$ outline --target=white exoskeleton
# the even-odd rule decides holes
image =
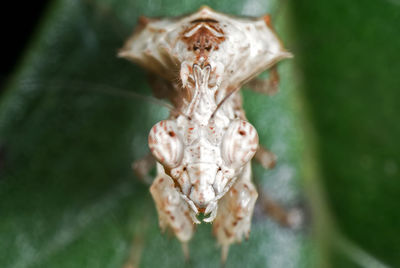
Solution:
[[[246,120],[239,89],[263,71],[273,66],[280,60],[291,57],[290,53],[285,50],[270,25],[268,15],[258,19],[228,16],[214,11],[207,7],[203,7],[194,14],[177,18],[155,19],[142,17],[136,30],[120,52],[119,56],[134,61],[159,77],[152,80],[154,94],[159,97],[167,97],[175,107],[169,118],[154,125],[150,132],[148,140],[150,149],[157,162],[157,176],[150,189],[157,208],[161,229],[170,228],[183,244],[190,240],[195,230],[195,223],[201,223],[197,217],[200,212],[207,216],[202,221],[213,222],[213,231],[219,243],[223,248],[223,260],[227,255],[229,244],[243,240],[243,236],[248,237],[254,205],[258,195],[255,187],[251,181],[251,160],[257,152],[258,158],[266,167],[273,162],[273,154],[259,147],[257,130]],[[276,73],[269,76],[277,78]]]

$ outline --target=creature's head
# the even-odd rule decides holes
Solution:
[[[256,129],[245,120],[229,118],[223,114],[201,111],[206,107],[218,107],[215,103],[202,104],[202,101],[207,100],[212,102],[212,98],[206,96],[210,90],[207,83],[209,67],[201,68],[194,65],[194,79],[196,83],[196,93],[188,109],[193,116],[182,116],[175,120],[164,120],[154,125],[149,134],[149,146],[153,155],[163,166],[166,174],[170,176],[174,181],[177,189],[196,214],[200,212],[211,215],[203,221],[212,221],[216,216],[218,200],[226,194],[237,178],[242,173],[245,166],[255,154],[258,146],[258,135]],[[198,117],[194,116],[194,112]]]
[[[249,162],[256,152],[258,145],[258,136],[254,127],[246,121],[242,120],[232,120],[220,139],[215,140],[207,131],[210,127],[200,127],[190,130],[187,128],[179,128],[174,120],[164,120],[154,125],[149,134],[149,146],[152,153],[159,163],[163,165],[165,171],[174,181],[177,189],[188,203],[196,214],[202,212],[206,214],[211,213],[209,221],[212,221],[215,216],[218,200],[225,195],[242,171],[245,165]]]

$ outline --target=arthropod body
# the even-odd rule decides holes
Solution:
[[[207,215],[202,221],[213,222],[213,229],[218,241],[224,248],[225,255],[230,244],[239,241],[250,233],[250,224],[257,193],[251,181],[251,160],[259,149],[257,130],[248,122],[241,104],[240,88],[260,73],[283,59],[292,56],[283,47],[279,39],[270,27],[268,15],[258,19],[234,17],[215,12],[206,6],[190,16],[168,19],[157,19],[141,18],[138,28],[118,55],[141,65],[159,77],[153,80],[153,89],[156,96],[169,98],[175,108],[169,118],[154,125],[150,132],[148,140],[150,149],[157,162],[157,176],[150,189],[158,210],[160,226],[164,228],[171,228],[179,240],[185,243],[192,237],[195,227],[194,223],[201,223],[196,216],[200,213]]]

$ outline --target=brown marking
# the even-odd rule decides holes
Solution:
[[[170,137],[175,137],[176,135],[174,131],[169,131],[168,134]]]
[[[198,59],[203,56],[203,57],[207,58],[210,51],[214,49],[218,49],[218,45],[225,40],[224,36],[217,37],[208,29],[204,26],[206,25],[222,35],[225,34],[219,26],[218,28],[217,22],[206,19],[203,19],[206,21],[199,20],[195,20],[193,26],[186,29],[181,33],[181,38],[187,45],[188,50],[194,51]],[[202,25],[194,34],[189,37],[185,37],[185,34],[189,32],[200,24]]]
[[[230,238],[234,235],[232,233],[227,230],[227,228],[223,228],[223,230],[225,234],[228,238]]]
[[[219,88],[215,91],[214,96],[214,98],[216,101],[219,94]]]
[[[148,30],[153,33],[162,33],[166,32],[166,30],[161,28],[158,28],[148,27]]]
[[[138,24],[142,27],[144,27],[153,20],[145,16],[140,16],[138,20]]]
[[[192,222],[192,219],[190,215],[189,211],[185,211],[184,214],[186,218],[187,218],[189,222]]]
[[[178,190],[182,193],[183,192],[181,186],[176,178],[172,177],[171,172],[171,168],[168,167],[163,165],[164,171],[173,181],[174,185],[175,188],[180,189]]]
[[[136,28],[134,30],[134,35],[138,34],[139,33],[144,29],[145,29],[148,24],[153,21],[155,21],[155,19],[149,18],[145,16],[140,16],[138,19],[138,24]]]
[[[244,136],[246,135],[246,132],[242,130],[240,130],[238,131],[239,135]]]
[[[149,135],[148,139],[148,143],[151,144],[152,144],[156,143],[155,139],[150,135]]]
[[[264,16],[263,19],[266,24],[269,28],[273,29],[272,23],[271,22],[271,18],[270,14],[268,14]]]
[[[181,186],[177,180],[173,178],[174,183],[174,187],[179,189],[180,192],[182,192],[182,190]]]
[[[196,24],[201,22],[212,23],[220,23],[217,20],[209,18],[200,18],[202,19],[197,19],[190,22],[191,23],[196,23]]]

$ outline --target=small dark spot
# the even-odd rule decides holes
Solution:
[[[168,134],[170,137],[175,137],[176,136],[175,132],[171,131],[169,131]]]
[[[221,171],[223,169],[220,167],[219,166],[218,171]]]
[[[246,135],[246,132],[242,130],[240,130],[238,131],[239,135],[244,136]]]
[[[185,167],[183,167],[183,171],[186,171],[188,169]]]
[[[191,23],[198,23],[202,22],[211,23],[218,23],[218,21],[214,19],[208,18],[199,18],[201,19],[197,19],[190,22]]]

